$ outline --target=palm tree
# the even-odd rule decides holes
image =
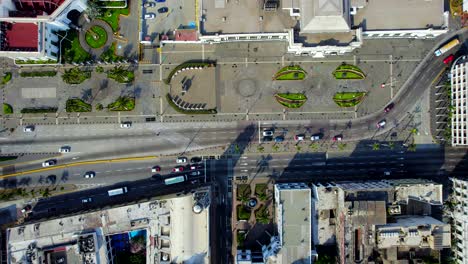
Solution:
[[[376,151],[380,149],[380,144],[376,142],[377,143],[374,143],[372,147],[374,151],[375,150]]]
[[[268,211],[266,207],[264,206],[257,210],[256,215],[256,221],[263,224],[268,224],[270,221]]]
[[[91,20],[92,20],[98,17],[102,16],[102,10],[100,6],[94,1],[89,1],[88,0],[87,5],[88,6],[85,12]]]

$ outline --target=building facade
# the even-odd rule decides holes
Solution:
[[[451,123],[451,142],[452,146],[464,146],[468,145],[467,134],[467,120],[468,106],[467,102],[468,88],[467,71],[468,73],[468,61],[466,56],[462,56],[455,61],[452,66],[451,71],[451,104],[452,108]]]

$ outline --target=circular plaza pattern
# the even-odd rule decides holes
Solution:
[[[255,94],[256,88],[255,81],[250,79],[243,79],[245,80],[241,80],[238,85],[238,91],[241,96],[245,97],[249,97]]]
[[[83,49],[90,53],[95,55],[99,55],[103,52],[105,48],[111,45],[113,41],[113,31],[110,25],[103,20],[95,19],[89,23],[85,23],[79,35],[79,42]]]
[[[104,46],[106,44],[108,37],[106,30],[103,27],[96,25],[92,27],[85,33],[85,38],[88,45],[93,48],[100,48]]]

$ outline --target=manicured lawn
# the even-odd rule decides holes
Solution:
[[[89,104],[80,99],[76,98],[72,98],[74,99],[68,99],[66,102],[66,111],[69,112],[91,112],[92,108],[91,104]]]
[[[237,219],[240,220],[248,220],[250,218],[250,214],[251,212],[243,205],[238,205],[237,208]]]
[[[307,98],[304,94],[300,93],[279,93],[276,95],[285,99],[292,100],[306,100]]]
[[[294,66],[288,66],[284,67],[278,71],[274,77],[275,80],[302,80],[306,77],[306,73],[300,66],[296,65]]]
[[[105,21],[112,27],[112,28],[114,32],[117,32],[119,28],[119,16],[122,15],[128,15],[129,13],[129,8],[127,7],[128,8],[118,9],[106,9],[102,16],[98,18]]]
[[[86,32],[85,37],[87,43],[93,48],[99,48],[105,45],[106,42],[108,37],[106,32],[105,29],[100,26],[93,26]]]
[[[362,70],[358,67],[353,65],[345,64],[341,64],[343,65],[338,66],[336,70],[332,73],[335,78],[338,79],[364,79],[365,75]]]
[[[69,30],[66,38],[62,42],[63,62],[71,63],[76,62],[74,63],[79,63],[84,62],[90,59],[91,59],[91,55],[85,50],[80,45],[78,36],[76,30]],[[65,32],[61,32],[60,35],[63,36],[65,35]]]
[[[10,72],[5,72],[2,80],[2,84],[7,84],[12,78],[12,73]]]
[[[6,103],[3,103],[3,113],[6,114],[13,114],[13,107],[10,105]]]
[[[338,106],[343,107],[351,107],[355,106],[361,102],[364,98],[366,94],[365,92],[342,92],[340,93],[336,93],[333,99]]]
[[[307,101],[307,97],[304,94],[300,93],[280,93],[275,95],[277,102],[284,106],[288,108],[299,108]]]
[[[130,111],[134,109],[135,107],[135,98],[124,96],[125,97],[120,97],[114,102],[108,105],[107,108],[111,111]]]

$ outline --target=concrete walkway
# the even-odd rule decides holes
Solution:
[[[89,23],[85,23],[82,29],[79,33],[79,40],[80,44],[83,48],[85,50],[92,55],[95,59],[99,58],[101,54],[105,52],[112,44],[114,40],[113,37],[114,37],[112,28],[111,27],[108,23],[102,20],[98,19],[94,20],[93,20]],[[91,27],[93,27],[94,26],[99,26],[103,28],[106,32],[107,34],[107,40],[105,44],[100,48],[94,48],[90,47],[88,43],[86,41],[86,34]]]

